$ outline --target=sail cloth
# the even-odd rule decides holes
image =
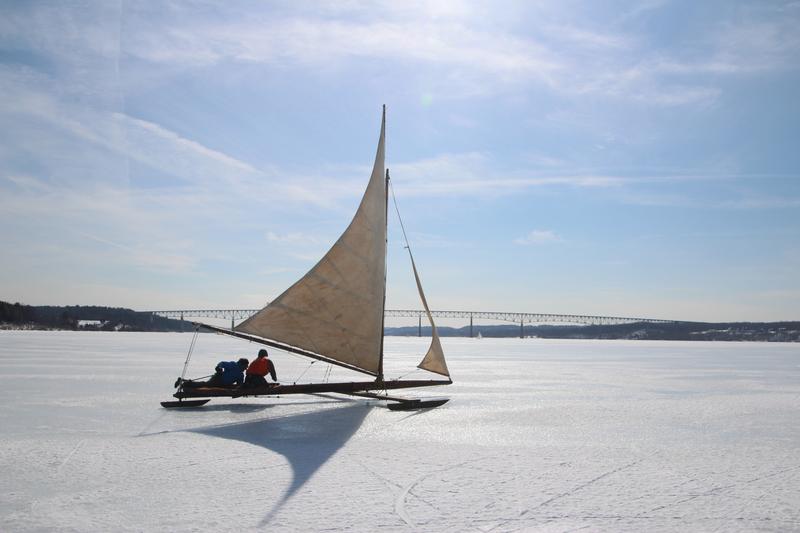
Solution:
[[[425,356],[418,366],[419,368],[450,377],[444,356],[437,330],[424,293],[414,260],[409,247],[409,254],[420,298],[426,312],[431,328],[432,339],[428,350]]]
[[[392,196],[405,243],[413,271],[418,291],[419,296],[424,308],[429,322],[431,326],[431,343],[427,352],[423,359],[418,365],[419,368],[450,377],[437,329],[435,324],[423,290],[421,282],[408,239],[393,189],[392,190]]]
[[[385,113],[384,109],[378,146],[370,181],[356,213],[347,229],[319,262],[304,276],[264,308],[233,329],[274,340],[321,355],[357,368],[369,374],[378,375],[382,373],[381,360],[385,290],[386,225],[385,136]]]

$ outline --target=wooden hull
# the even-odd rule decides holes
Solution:
[[[348,394],[361,392],[391,390],[398,389],[448,385],[453,382],[449,380],[398,380],[394,381],[372,381],[354,382],[294,384],[244,389],[239,388],[205,387],[178,390],[173,396],[179,399],[190,398],[230,397],[235,398],[250,396],[301,394],[334,393]]]

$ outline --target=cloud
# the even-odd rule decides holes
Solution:
[[[74,160],[76,165],[91,172],[82,176],[84,181],[102,167],[102,171],[97,173],[99,180],[128,181],[128,163],[135,162],[189,183],[223,183],[231,187],[267,174],[249,164],[171,131],[155,123],[134,117],[119,111],[110,110],[92,100],[93,105],[83,105],[58,92],[56,80],[47,75],[14,68],[0,68],[0,85],[6,96],[0,103],[0,115],[16,126],[14,133],[6,132],[4,138],[8,149],[20,153],[27,153],[33,147],[45,145],[47,149],[38,152],[37,156],[42,164],[52,163],[50,176],[55,178],[76,167],[64,165],[65,161]]]
[[[660,105],[679,105],[707,98],[714,88],[678,88],[674,91],[655,80],[630,76],[632,59],[645,52],[635,47],[638,40],[620,32],[600,31],[572,21],[564,22],[563,14],[553,14],[522,32],[486,22],[486,13],[462,6],[440,11],[436,17],[421,5],[406,9],[379,6],[373,10],[344,9],[345,14],[328,11],[315,16],[293,11],[267,16],[249,13],[247,17],[232,16],[210,19],[188,15],[164,27],[134,23],[126,40],[126,52],[151,63],[205,68],[229,62],[261,63],[284,68],[315,68],[323,72],[368,64],[373,60],[390,61],[410,77],[424,77],[425,85],[441,99],[483,96],[533,84],[566,95],[598,94],[616,97],[632,94],[640,101]]]
[[[474,247],[472,243],[463,241],[458,241],[447,238],[441,235],[414,231],[408,233],[408,239],[413,251],[415,249],[428,248],[437,249],[454,248],[462,249]],[[405,242],[401,235],[398,233],[395,239],[390,236],[389,246],[401,247],[405,248]]]
[[[154,243],[141,243],[131,246],[112,241],[93,235],[80,232],[76,232],[78,235],[104,245],[112,250],[105,259],[115,258],[115,260],[158,272],[184,273],[192,270],[196,263],[195,259],[189,255],[176,253],[174,249],[175,243],[158,242]],[[84,251],[81,255],[81,260],[85,261],[89,259]]]
[[[654,11],[657,11],[669,2],[669,0],[640,0],[633,5],[635,6],[626,12],[624,12],[619,22],[624,22],[631,19],[635,19],[644,15],[650,14]]]
[[[800,207],[800,197],[792,196],[772,196],[754,191],[743,190],[734,195],[717,189],[713,189],[701,195],[696,194],[690,195],[681,191],[648,192],[644,190],[625,190],[618,198],[624,204],[657,207],[688,208],[693,209],[744,210],[763,210],[792,209]],[[720,197],[723,193],[728,197]]]
[[[122,97],[119,63],[133,57],[150,65],[150,69],[135,67],[138,75],[125,78],[135,84],[150,76],[168,77],[193,68],[207,69],[237,63],[266,64],[277,68],[300,69],[324,73],[353,69],[366,74],[376,64],[391,62],[395,71],[425,87],[437,100],[489,96],[502,92],[535,88],[547,90],[561,98],[580,98],[591,95],[662,107],[706,105],[715,101],[723,90],[722,76],[796,67],[800,41],[795,30],[798,11],[790,6],[748,6],[739,17],[733,8],[707,24],[706,37],[688,48],[655,46],[651,37],[628,24],[633,19],[659,16],[671,7],[666,1],[652,0],[638,5],[620,18],[609,12],[591,17],[569,5],[553,4],[528,5],[511,3],[494,9],[469,2],[376,2],[367,7],[356,3],[321,3],[312,15],[307,9],[290,5],[240,8],[226,3],[106,6],[99,3],[82,10],[56,5],[12,9],[0,27],[4,39],[68,66],[74,74],[64,81],[66,90],[92,91],[113,103]],[[84,64],[105,64],[113,76],[98,75]]]
[[[675,43],[669,49],[651,50],[643,46],[629,56],[628,66],[618,62],[619,68],[596,72],[601,74],[577,85],[581,91],[627,96],[639,101],[662,106],[675,106],[695,104],[705,105],[714,101],[722,94],[726,81],[733,76],[752,76],[760,73],[796,70],[800,67],[796,59],[800,51],[800,40],[796,28],[800,19],[798,10],[764,3],[750,5],[737,12],[724,13],[708,26],[708,30],[687,48]],[[662,8],[665,2],[653,2],[652,7]]]
[[[205,218],[241,220],[245,209],[253,205],[268,206],[271,214],[310,206],[331,210],[341,209],[341,201],[358,197],[368,171],[358,167],[335,168],[329,176],[321,176],[311,172],[283,169],[270,165],[257,166],[160,125],[102,105],[90,98],[84,103],[61,93],[56,78],[25,68],[0,66],[0,88],[6,97],[0,101],[0,116],[11,126],[0,133],[0,154],[9,154],[0,160],[0,186],[6,185],[0,203],[6,207],[5,215],[35,216],[50,213],[62,218],[71,215],[85,220],[88,213],[107,217],[139,231],[158,222],[192,217],[201,212]],[[138,180],[155,182],[156,186],[138,187]],[[29,161],[36,162],[32,173]],[[274,198],[283,199],[276,206]]]
[[[601,95],[657,107],[668,107],[688,105],[707,105],[714,102],[723,91],[717,86],[703,85],[694,80],[675,80],[663,75],[696,68],[687,64],[671,63],[668,67],[658,59],[646,59],[633,66],[621,66],[617,69],[596,72],[594,77],[582,77],[575,80],[572,90],[577,94],[588,95]]]
[[[800,51],[800,37],[796,31],[800,16],[800,10],[780,13],[780,7],[766,5],[745,10],[743,21],[723,21],[713,34],[714,52],[713,64],[723,67],[726,71],[736,73],[745,73],[787,69],[794,70],[800,68],[796,59]]]
[[[478,29],[455,22],[432,22],[426,19],[402,22],[384,19],[365,21],[330,20],[305,17],[288,17],[281,19],[257,16],[228,23],[195,21],[194,25],[163,30],[161,34],[140,35],[128,51],[139,58],[154,63],[189,65],[204,67],[225,62],[263,63],[281,67],[311,67],[327,71],[344,68],[355,63],[374,60],[391,61],[399,68],[416,68],[421,65],[436,69],[446,69],[443,76],[436,76],[434,84],[441,86],[443,81],[452,95],[459,96],[463,93],[486,92],[487,88],[482,77],[490,74],[497,82],[516,83],[521,79],[549,84],[560,65],[551,51],[533,40]]]
[[[557,235],[551,230],[531,230],[526,236],[515,239],[513,243],[521,245],[539,245],[560,242],[562,242],[562,238]]]
[[[562,97],[591,95],[634,100],[642,104],[665,107],[704,104],[714,101],[722,90],[718,81],[691,79],[693,74],[719,75],[789,67],[798,50],[798,40],[788,21],[763,20],[765,10],[752,9],[757,21],[744,23],[722,16],[710,25],[708,40],[688,52],[678,47],[668,49],[653,46],[647,35],[624,29],[624,20],[589,20],[567,7],[529,7],[526,14],[537,21],[521,28],[472,3],[456,2],[437,8],[420,2],[401,7],[379,2],[368,9],[352,4],[338,7],[327,5],[314,15],[290,8],[269,14],[228,11],[213,17],[183,9],[164,25],[143,23],[146,13],[128,27],[131,35],[126,35],[126,53],[156,64],[205,67],[231,62],[259,63],[288,68],[314,68],[321,71],[357,67],[362,73],[374,60],[389,61],[408,76],[423,79],[437,99],[473,97],[533,86],[548,89]],[[650,1],[629,12],[627,18],[660,13],[666,2]]]
[[[682,196],[661,193],[650,196],[642,188],[649,186],[665,186],[698,183],[720,183],[742,181],[758,181],[768,178],[790,179],[794,176],[775,176],[763,174],[700,174],[695,171],[660,175],[641,172],[631,172],[625,175],[610,175],[582,173],[559,175],[574,166],[569,162],[536,154],[526,157],[531,163],[530,168],[501,170],[488,154],[475,152],[457,154],[449,153],[414,161],[394,164],[391,168],[392,181],[397,185],[395,193],[399,196],[477,196],[514,194],[521,191],[550,188],[612,190],[627,203],[638,203],[654,205],[658,202],[677,205],[685,202]],[[765,206],[795,205],[792,198],[752,198],[729,201],[718,200],[717,204],[721,206],[748,205],[752,207]]]
[[[628,178],[612,176],[592,175],[570,175],[565,176],[538,174],[534,171],[529,172],[516,169],[506,171],[498,170],[487,154],[474,152],[456,154],[444,154],[434,157],[392,165],[391,172],[393,179],[398,185],[396,193],[400,195],[456,195],[463,196],[492,194],[497,195],[507,194],[533,188],[551,187],[604,188],[618,186],[626,182]]]
[[[299,232],[292,232],[280,235],[270,231],[267,234],[267,240],[276,243],[293,245],[300,244],[304,245],[309,244],[319,244],[320,242],[319,238],[315,236],[306,234]]]
[[[561,23],[562,24],[545,24],[542,28],[543,32],[555,41],[559,42],[570,43],[584,49],[606,49],[606,51],[617,49],[629,49],[633,44],[632,40],[628,37],[618,33],[600,32],[591,30],[574,25]]]
[[[141,145],[140,151],[130,150],[127,155],[133,155],[147,162],[151,161],[152,148],[163,147],[174,157],[190,156],[202,158],[205,164],[217,164],[227,171],[226,175],[244,173],[255,173],[260,172],[251,165],[216,150],[211,149],[199,143],[186,138],[157,124],[129,116],[122,113],[112,113],[112,117],[123,123],[127,128],[127,147]]]

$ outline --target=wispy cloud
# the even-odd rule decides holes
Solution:
[[[425,70],[426,85],[437,88],[438,98],[473,96],[533,84],[567,95],[597,94],[618,98],[632,98],[646,105],[671,106],[712,102],[721,90],[717,83],[692,81],[685,74],[698,73],[724,75],[756,68],[760,70],[791,67],[791,58],[798,50],[798,41],[787,22],[761,21],[742,23],[723,20],[709,30],[710,40],[688,60],[679,55],[669,56],[663,49],[653,50],[644,36],[623,29],[619,21],[601,30],[599,25],[581,21],[579,16],[567,8],[539,10],[540,23],[521,32],[487,22],[487,13],[473,5],[460,5],[432,11],[429,5],[414,4],[404,9],[379,4],[368,10],[348,5],[338,9],[330,7],[313,16],[289,9],[277,17],[206,18],[195,16],[177,18],[166,27],[134,24],[127,41],[127,52],[152,63],[206,66],[227,61],[262,63],[289,67],[308,66],[329,70],[376,59],[390,61],[412,71],[429,66],[437,70],[433,78]],[[631,18],[657,11],[665,2],[656,1],[643,4],[627,14]],[[492,85],[483,83],[487,76],[492,76]]]
[[[272,165],[255,165],[153,122],[102,106],[84,105],[60,93],[54,79],[47,75],[17,68],[0,66],[0,87],[6,96],[0,103],[0,116],[17,126],[2,135],[4,152],[18,155],[0,162],[0,177],[16,187],[9,194],[28,195],[13,202],[9,195],[4,198],[14,211],[58,208],[58,212],[111,210],[118,215],[148,202],[163,209],[166,214],[179,213],[189,216],[196,211],[208,216],[229,216],[243,205],[267,204],[273,212],[306,205],[338,210],[341,200],[357,196],[368,170],[352,167],[337,170],[328,176],[318,176],[318,169],[296,170],[280,169]],[[138,174],[159,176],[159,187],[138,189],[130,169],[133,164],[146,168]],[[23,172],[10,163],[34,150],[39,176]],[[139,213],[140,221],[148,221],[154,213]],[[277,207],[271,200],[277,197],[283,199]]]
[[[314,68],[324,72],[367,64],[375,60],[392,62],[411,76],[421,76],[439,99],[489,94],[534,85],[565,96],[597,95],[634,100],[644,105],[676,106],[712,103],[723,89],[713,79],[691,79],[698,74],[717,76],[795,67],[800,41],[794,30],[799,11],[788,6],[750,6],[742,18],[722,18],[708,29],[706,40],[693,44],[692,55],[652,47],[647,37],[627,27],[624,21],[660,12],[668,3],[656,0],[638,5],[620,20],[587,21],[568,6],[529,6],[539,23],[521,30],[474,3],[455,2],[436,7],[427,3],[403,3],[403,7],[381,2],[367,7],[349,3],[341,5],[323,4],[313,16],[304,9],[287,7],[267,16],[253,10],[222,9],[222,5],[187,6],[173,5],[166,9],[137,5],[88,9],[82,14],[62,6],[42,6],[14,11],[0,27],[8,40],[24,43],[44,56],[56,57],[77,67],[66,50],[92,56],[98,61],[119,61],[122,54],[172,69],[205,68],[226,63],[258,63],[290,68]],[[119,80],[102,79],[104,90],[112,99],[119,97]],[[77,33],[58,31],[67,24],[83,28]],[[66,82],[88,89],[78,75]]]
[[[781,197],[765,195],[755,191],[741,191],[734,195],[726,191],[726,197],[720,197],[721,192],[713,189],[702,195],[692,195],[679,191],[672,191],[650,192],[638,190],[627,190],[619,196],[620,201],[625,204],[658,207],[701,209],[739,210],[761,210],[790,209],[800,207],[800,197]]]
[[[445,154],[412,162],[399,163],[392,166],[392,174],[398,185],[398,195],[464,195],[507,194],[531,188],[550,187],[606,188],[620,185],[628,180],[628,178],[612,176],[588,175],[563,176],[529,173],[517,169],[505,171],[498,170],[487,154],[474,153]]]
[[[466,241],[457,241],[441,235],[414,231],[408,234],[409,243],[413,249],[424,248],[444,249],[449,248],[456,248],[463,249],[473,247],[473,243]],[[405,247],[405,243],[401,235],[397,235],[394,241],[389,243],[391,247],[393,245]]]
[[[422,14],[398,17],[396,13],[378,13],[367,20],[314,17],[297,14],[279,18],[254,16],[230,21],[189,19],[168,28],[143,28],[135,36],[129,52],[151,62],[205,65],[227,60],[290,65],[295,63],[331,66],[332,62],[369,58],[468,67],[501,75],[534,77],[547,80],[548,73],[559,67],[549,51],[535,41],[481,30],[456,19],[433,20]]]
[[[536,229],[529,232],[526,236],[520,237],[514,240],[514,244],[525,245],[538,245],[561,242],[563,239],[552,231],[550,230],[540,230]]]
[[[107,165],[109,155],[118,158],[117,175],[109,175],[108,170],[102,177],[102,181],[117,180],[127,181],[127,161],[137,162],[175,178],[189,182],[224,183],[230,187],[266,174],[249,164],[151,122],[99,106],[81,105],[57,92],[53,79],[46,75],[29,73],[22,69],[0,69],[0,84],[7,96],[0,104],[0,115],[26,126],[7,136],[6,142],[24,153],[26,147],[49,143],[49,150],[41,156],[42,163],[54,159],[53,177],[63,173],[63,156],[76,159],[80,156],[84,168],[91,170],[92,163],[101,160]],[[87,149],[96,151],[96,155]]]
[[[113,255],[123,262],[127,262],[134,266],[160,271],[183,273],[190,271],[196,264],[195,259],[189,255],[176,253],[174,249],[165,248],[164,243],[151,243],[147,245],[140,243],[134,246],[126,245],[93,235],[80,232],[75,232],[79,235],[113,249]],[[123,257],[119,258],[119,252],[123,253]],[[84,251],[83,260],[87,259]]]
[[[624,22],[631,19],[635,19],[644,15],[650,14],[659,9],[669,2],[669,0],[642,0],[635,3],[634,7],[623,13],[618,22]]]
[[[727,183],[742,182],[758,183],[766,179],[791,180],[794,175],[747,174],[737,173],[697,173],[695,169],[676,170],[670,173],[654,173],[649,169],[632,169],[623,175],[582,173],[567,173],[576,165],[570,161],[538,155],[529,156],[532,168],[502,170],[489,154],[470,152],[458,154],[448,154],[392,165],[393,182],[397,184],[396,195],[401,196],[431,195],[464,196],[508,195],[528,190],[547,189],[579,189],[614,190],[616,197],[627,203],[677,205],[689,202],[702,203],[678,191],[653,193],[646,191],[654,186],[673,187],[704,183],[718,188]],[[713,204],[722,207],[790,206],[795,204],[795,199],[748,195],[744,192],[733,199],[717,199]]]
[[[320,240],[317,236],[298,232],[291,232],[284,234],[279,234],[269,231],[267,234],[267,240],[271,242],[292,245],[300,244],[303,245],[312,244],[314,245],[319,244]]]
[[[234,158],[217,150],[211,149],[195,141],[186,138],[157,124],[129,116],[122,113],[112,113],[112,117],[123,123],[127,128],[127,147],[141,145],[141,152],[130,150],[133,154],[147,162],[152,160],[143,156],[152,153],[153,148],[166,146],[166,150],[175,157],[184,158],[188,155],[195,156],[202,158],[205,164],[212,163],[220,164],[228,173],[255,173],[260,172],[251,165],[245,162]]]
[[[728,72],[743,73],[782,69],[797,70],[800,66],[797,61],[797,56],[800,51],[800,37],[796,30],[800,15],[800,8],[764,5],[758,7],[754,6],[745,10],[743,21],[724,21],[713,34],[714,50],[712,65],[719,65]]]

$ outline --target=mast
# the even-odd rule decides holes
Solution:
[[[381,327],[380,350],[377,381],[384,381],[383,369],[384,347],[385,321],[385,312],[386,290],[387,274],[388,236],[388,201],[389,175],[389,171],[386,167],[385,174],[385,200],[384,219],[385,223],[384,234],[385,241],[387,244],[384,248],[384,271],[383,298],[381,318]],[[386,107],[383,103],[383,111],[382,122],[384,130],[384,139],[385,137],[385,127]]]

